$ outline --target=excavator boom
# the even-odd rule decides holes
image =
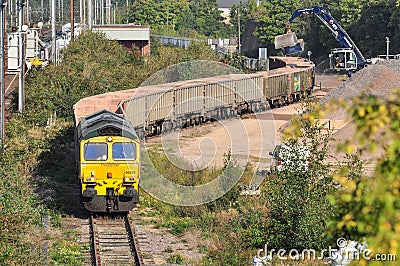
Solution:
[[[351,49],[354,53],[357,60],[357,68],[362,68],[368,63],[354,42],[347,33],[338,23],[325,8],[319,6],[315,6],[311,8],[307,8],[299,9],[295,10],[292,15],[289,19],[289,23],[290,23],[299,16],[304,15],[313,14],[318,17],[321,21],[332,33],[335,39],[342,44],[343,48],[347,51]],[[287,39],[287,32],[286,34],[277,36],[275,38],[275,49],[283,49],[285,54],[285,51],[289,51],[298,43],[288,42]],[[289,31],[293,34],[295,34],[291,31],[289,25]],[[288,26],[285,28],[288,29]],[[289,45],[286,44],[289,43]]]

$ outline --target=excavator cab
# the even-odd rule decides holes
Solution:
[[[356,71],[358,69],[357,58],[352,48],[336,48],[331,50],[331,54],[329,55],[330,59],[330,68],[336,70]]]

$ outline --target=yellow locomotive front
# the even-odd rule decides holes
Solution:
[[[132,209],[138,203],[138,190],[140,171],[140,143],[130,123],[124,118],[114,113],[103,110],[87,117],[78,124],[77,131],[77,146],[80,150],[77,154],[82,201],[86,209],[93,212],[126,212]]]

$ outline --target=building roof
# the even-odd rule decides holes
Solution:
[[[134,40],[138,41],[140,40],[149,41],[150,37],[150,28],[147,26],[143,26],[128,24],[114,24],[110,25],[93,25],[93,31],[97,31],[104,32],[108,39],[115,40],[124,41],[129,40],[127,41]]]

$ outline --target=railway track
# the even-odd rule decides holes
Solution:
[[[107,216],[97,216],[91,215],[89,219],[90,242],[91,258],[91,264],[95,266],[112,265],[131,265],[140,266],[144,264],[139,251],[136,237],[131,225],[128,214],[115,217]]]

